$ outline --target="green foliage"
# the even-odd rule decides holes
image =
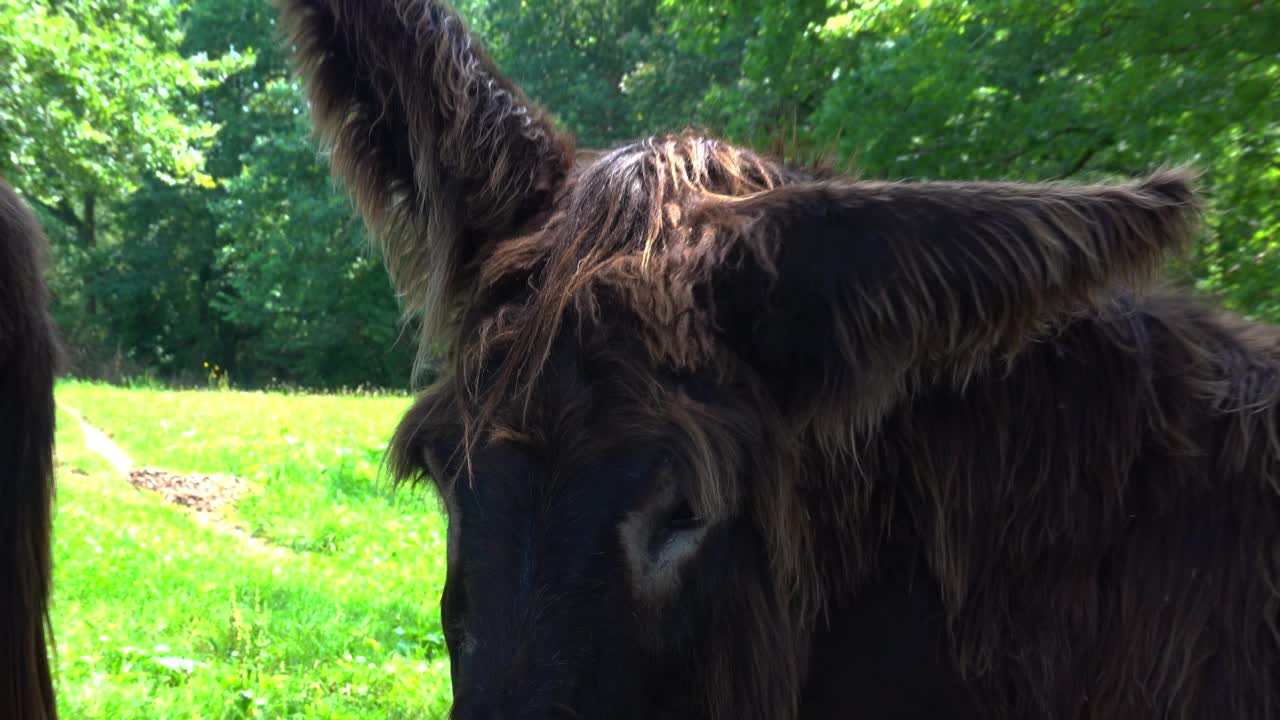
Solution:
[[[662,26],[659,6],[654,0],[566,0],[562,2],[519,2],[515,0],[474,0],[457,4],[495,59],[525,91],[553,113],[562,124],[573,129],[583,147],[598,148],[666,129],[677,129],[689,120],[682,112],[703,88],[684,85],[684,78],[697,78],[700,74],[679,66],[672,39]],[[663,101],[651,102],[660,93]]]
[[[414,331],[402,328],[389,282],[346,201],[332,190],[327,165],[310,140],[306,108],[275,31],[273,6],[256,0],[196,4],[81,2],[28,6],[2,1],[4,25],[0,25],[0,56],[17,59],[6,67],[32,84],[7,102],[23,101],[6,116],[6,98],[0,96],[0,118],[14,139],[13,166],[0,169],[42,207],[55,247],[55,316],[71,343],[76,372],[116,379],[147,371],[170,380],[198,383],[205,360],[223,364],[235,385],[406,386]],[[63,109],[57,94],[65,90],[97,108],[96,95],[110,95],[100,118],[79,105]],[[35,131],[49,111],[67,120],[67,130],[52,136]],[[21,73],[31,66],[75,69],[75,80]],[[88,63],[85,46],[104,46],[101,69]],[[61,137],[77,131],[87,132],[89,140]]]
[[[266,121],[282,125],[278,132],[259,134],[246,154],[239,174],[226,181],[226,194],[214,205],[222,220],[217,230],[221,242],[215,268],[223,280],[212,302],[213,311],[245,337],[238,355],[227,360],[260,378],[283,379],[311,386],[404,385],[416,334],[410,331],[402,342],[397,307],[382,262],[375,257],[351,208],[333,195],[329,172],[306,140],[309,126],[295,86],[283,78],[273,78],[250,100],[249,107]]]
[[[410,400],[406,397],[330,397],[209,391],[176,393],[68,383],[58,387],[59,399],[114,436],[136,462],[180,472],[234,473],[248,480],[251,493],[217,519],[200,521],[152,493],[135,490],[88,451],[72,417],[59,414],[54,618],[59,647],[57,679],[62,715],[77,718],[307,718],[444,718],[450,700],[448,663],[436,605],[444,580],[444,524],[432,497],[405,491],[393,495],[378,473],[386,437]]]
[[[119,196],[133,191],[143,175],[151,175],[172,183],[189,182],[208,186],[212,181],[203,171],[202,147],[218,131],[218,124],[200,115],[196,102],[199,94],[254,60],[231,50],[214,61],[203,55],[184,56],[175,51],[182,42],[177,3],[134,0],[82,0],[68,3],[45,0],[0,0],[0,129],[0,171],[35,200],[53,207],[90,192]]]

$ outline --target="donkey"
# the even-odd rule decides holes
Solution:
[[[51,581],[50,551],[53,453],[55,418],[54,377],[60,358],[55,331],[48,313],[48,295],[42,274],[47,241],[32,212],[8,185],[0,178],[0,467],[0,574],[5,586],[0,593],[0,717],[16,720],[55,720],[56,707],[49,664],[47,640],[51,635],[47,610]]]
[[[420,397],[396,430],[389,462],[398,478],[434,486],[448,515],[447,576],[440,609],[451,662],[454,718],[688,718],[766,720],[834,718],[1280,718],[1280,331],[1234,318],[1152,282],[1161,264],[1192,241],[1201,212],[1192,172],[1166,169],[1121,185],[855,181],[796,167],[694,132],[651,138],[588,156],[497,69],[454,12],[440,0],[276,0],[333,169],[377,239],[405,310],[423,317],[423,345],[448,344],[448,373]]]

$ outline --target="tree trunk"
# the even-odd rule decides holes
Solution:
[[[96,234],[96,193],[92,192],[85,193],[83,213],[79,226],[77,228],[80,244],[87,250],[92,251],[96,246],[97,241]],[[87,300],[87,316],[92,317],[96,315],[96,297],[93,287],[92,278],[86,278],[85,289]]]

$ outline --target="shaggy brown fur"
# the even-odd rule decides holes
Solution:
[[[46,643],[51,572],[50,547],[54,427],[55,419],[53,383],[58,357],[55,332],[47,312],[48,298],[42,275],[46,240],[33,215],[9,186],[0,179],[0,464],[4,468],[0,477],[0,575],[7,588],[0,595],[0,717],[16,720],[51,720],[57,716]]]
[[[379,238],[408,309],[434,313],[429,337],[450,343],[453,372],[405,418],[394,442],[396,466],[405,477],[429,470],[451,508],[459,477],[482,483],[486,472],[470,463],[496,447],[519,447],[569,466],[604,452],[604,438],[668,438],[681,465],[689,502],[696,514],[720,523],[746,516],[768,550],[763,577],[741,577],[741,591],[719,615],[736,623],[685,678],[695,699],[689,716],[723,718],[843,717],[844,708],[823,706],[814,642],[895,573],[899,557],[921,557],[945,620],[948,661],[975,707],[996,718],[1280,718],[1280,335],[1162,292],[1135,294],[1170,253],[1187,246],[1199,211],[1188,172],[1166,170],[1129,185],[852,182],[822,179],[710,138],[691,135],[653,138],[574,163],[573,145],[500,76],[445,5],[427,0],[278,0],[312,95],[315,125],[334,151],[334,167]],[[697,592],[692,574],[679,592]]]

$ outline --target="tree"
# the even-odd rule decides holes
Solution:
[[[259,0],[229,0],[195,6],[183,16],[185,54],[212,54],[232,46],[255,47],[254,62],[201,94],[198,104],[207,122],[221,127],[206,152],[206,166],[217,186],[171,188],[151,182],[129,202],[131,236],[119,245],[110,265],[117,308],[112,318],[112,332],[136,363],[171,377],[192,377],[208,360],[227,368],[236,384],[252,386],[275,382],[325,388],[366,384],[400,388],[407,383],[413,348],[400,340],[399,313],[389,281],[344,196],[333,191],[328,166],[311,140],[306,104],[275,30],[275,8]]]
[[[182,6],[172,1],[110,0],[0,0],[0,131],[0,171],[41,211],[56,249],[52,283],[55,315],[73,350],[73,362],[82,363],[88,356],[102,355],[107,341],[99,316],[103,229],[113,216],[112,208],[150,178],[172,185],[209,185],[213,180],[203,172],[202,148],[217,131],[217,125],[200,119],[193,93],[214,86],[253,58],[230,52],[215,60],[202,55],[185,57],[176,51],[182,39],[177,19]]]
[[[217,132],[217,125],[202,119],[192,100],[195,93],[214,86],[253,58],[231,51],[214,61],[202,55],[186,58],[175,52],[183,37],[177,23],[180,4],[134,0],[80,0],[74,3],[45,0],[0,0],[0,107],[0,171],[32,201],[74,230],[83,247],[94,248],[97,238],[97,206],[99,199],[118,199],[135,190],[143,177],[151,175],[173,183],[211,184],[211,178],[203,173],[201,147]]]

